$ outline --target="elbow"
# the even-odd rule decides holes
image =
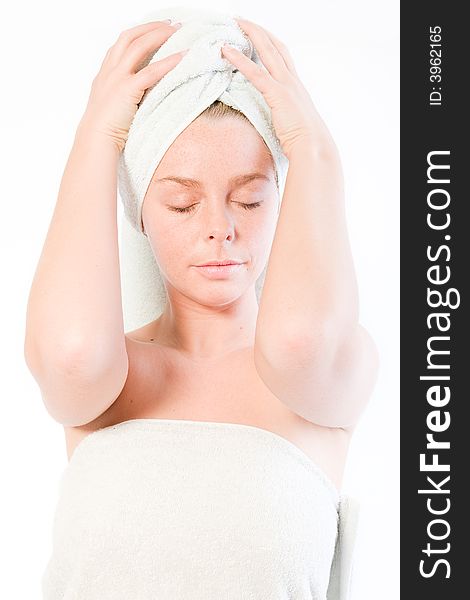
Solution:
[[[283,332],[258,341],[259,351],[267,362],[274,368],[281,369],[297,369],[305,365],[317,365],[322,371],[333,362],[338,342],[338,328],[336,324],[325,319],[307,325],[291,326]]]
[[[77,363],[69,362],[60,366],[56,365],[52,367],[44,378],[38,381],[43,401],[47,411],[53,419],[64,426],[73,427],[85,425],[93,421],[110,407],[122,391],[128,375],[129,365],[127,353],[121,356],[117,356],[115,362],[100,372],[96,371],[90,376],[90,371],[84,371]]]
[[[109,365],[116,361],[116,349],[112,352],[108,350],[95,338],[91,345],[89,339],[85,340],[79,337],[69,336],[66,341],[48,341],[47,345],[39,343],[34,336],[26,335],[24,345],[24,359],[32,374],[38,379],[47,378],[51,372],[60,374],[67,379],[93,380],[109,369]],[[125,342],[122,349],[125,350]]]

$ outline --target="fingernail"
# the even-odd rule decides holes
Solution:
[[[172,24],[175,28],[180,28],[182,25],[182,23],[180,22],[176,22]]]

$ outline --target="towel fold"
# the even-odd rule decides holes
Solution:
[[[341,495],[338,510],[339,515],[338,528],[338,534],[332,564],[327,595],[327,600],[348,600],[352,597],[354,576],[354,552],[358,536],[360,508],[360,504],[358,500],[352,496],[343,494]]]

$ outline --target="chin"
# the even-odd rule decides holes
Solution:
[[[237,301],[248,291],[249,287],[237,285],[226,281],[220,281],[210,282],[206,288],[199,287],[196,291],[193,287],[187,295],[195,301],[202,305],[215,308],[217,307],[229,305]]]

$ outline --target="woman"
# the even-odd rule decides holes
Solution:
[[[64,427],[70,465],[56,519],[56,530],[68,532],[56,540],[55,554],[63,557],[59,567],[51,562],[45,593],[49,599],[74,589],[77,598],[99,598],[114,585],[112,598],[274,598],[325,598],[335,540],[336,506],[350,437],[373,389],[378,363],[377,349],[367,331],[359,324],[357,290],[345,219],[341,166],[336,146],[298,77],[287,48],[265,29],[245,19],[236,22],[251,40],[267,70],[263,70],[240,51],[223,48],[223,56],[261,92],[271,110],[273,125],[289,166],[281,207],[272,155],[251,123],[239,112],[216,101],[183,130],[157,165],[143,202],[141,224],[163,277],[168,300],[159,318],[131,332],[124,332],[120,285],[115,191],[118,164],[134,115],[145,92],[180,62],[180,52],[139,69],[148,55],[170,38],[178,28],[162,21],[141,24],[124,32],[109,50],[97,75],[64,173],[54,214],[30,293],[25,348],[26,363],[37,380],[48,412]],[[267,268],[259,305],[254,284]],[[230,266],[201,266],[222,261],[236,262]]]

